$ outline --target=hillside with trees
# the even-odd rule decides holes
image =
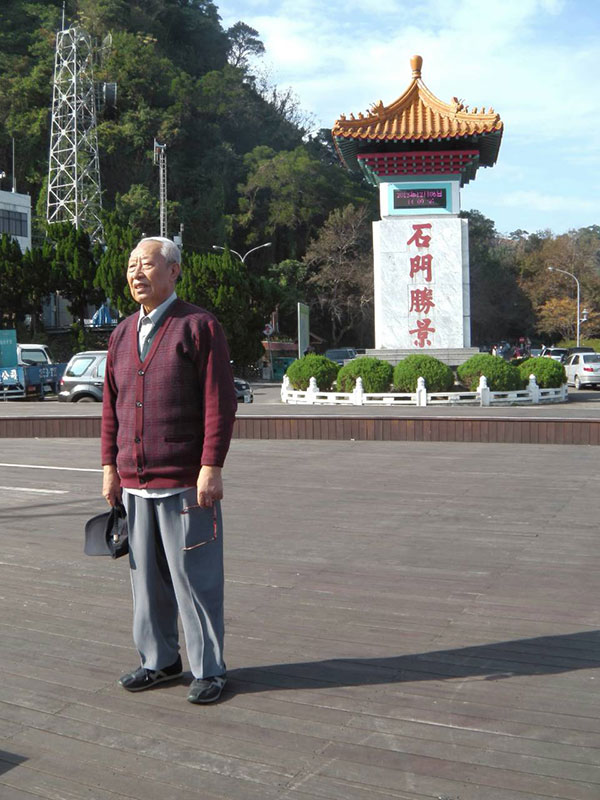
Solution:
[[[85,300],[93,303],[109,297],[122,314],[133,308],[125,286],[124,266],[129,248],[142,233],[153,234],[158,228],[158,172],[152,161],[154,138],[167,145],[169,234],[184,226],[184,262],[187,272],[180,291],[189,299],[213,309],[223,318],[236,359],[250,361],[260,353],[260,332],[271,311],[277,307],[282,332],[294,335],[296,301],[311,305],[311,329],[331,345],[345,342],[357,346],[373,345],[371,221],[377,217],[376,192],[340,165],[327,130],[315,131],[290,89],[280,89],[260,73],[261,34],[241,21],[224,29],[217,6],[209,0],[66,0],[66,24],[78,24],[92,35],[96,47],[95,80],[117,83],[117,104],[99,112],[98,131],[104,212],[104,248],[62,225],[46,231],[45,214],[52,80],[56,31],[61,28],[62,0],[3,0],[0,10],[0,167],[10,173],[12,137],[16,145],[17,190],[31,194],[35,209],[34,250],[21,255],[8,240],[0,246],[0,325],[15,325],[31,314],[35,326],[44,296],[52,288],[66,297],[82,331]],[[575,315],[572,285],[546,269],[550,264],[576,273],[582,281],[582,299],[589,311],[588,334],[596,333],[600,295],[599,258],[600,228],[592,227],[555,237],[550,231],[499,236],[493,222],[478,212],[469,212],[471,261],[473,338],[476,344],[525,335],[557,339],[566,334]],[[217,256],[213,244],[242,253],[267,241],[272,244],[253,253],[244,267],[227,252]]]

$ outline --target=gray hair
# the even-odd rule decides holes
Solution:
[[[177,245],[170,239],[160,236],[143,237],[136,245],[136,249],[142,244],[149,241],[156,241],[161,243],[161,254],[168,263],[174,263],[181,264],[181,253]]]

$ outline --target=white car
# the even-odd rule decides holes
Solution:
[[[600,387],[600,353],[575,353],[568,358],[565,364],[565,370],[567,377],[567,384],[574,385],[577,390],[587,386]]]
[[[563,358],[567,353],[567,348],[551,347],[542,347],[541,357],[549,357],[557,361],[561,362]]]

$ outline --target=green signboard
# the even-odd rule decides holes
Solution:
[[[0,367],[15,367],[17,364],[17,346],[16,331],[10,329],[8,330],[0,330]]]

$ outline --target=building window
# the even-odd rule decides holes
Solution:
[[[19,212],[0,209],[0,234],[6,233],[13,236],[26,237],[28,236],[27,214]]]

